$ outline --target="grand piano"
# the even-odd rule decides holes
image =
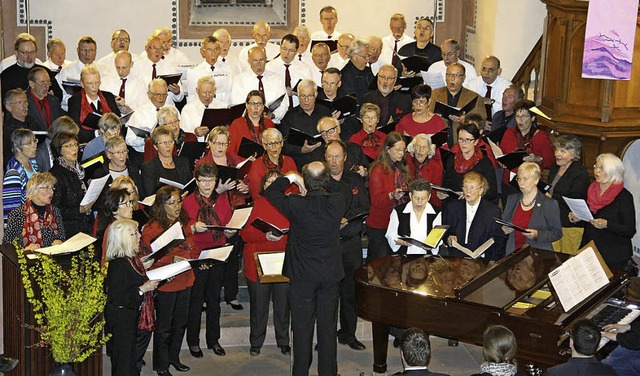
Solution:
[[[616,272],[608,284],[587,298],[568,312],[563,311],[548,283],[548,273],[559,266],[570,255],[529,248],[528,245],[495,263],[480,259],[455,258],[414,255],[397,255],[380,258],[358,269],[355,275],[358,316],[372,322],[374,354],[373,372],[385,373],[387,369],[387,356],[389,328],[393,326],[402,328],[417,327],[433,335],[481,346],[483,333],[487,326],[497,324],[506,326],[515,333],[518,343],[517,359],[521,363],[544,368],[565,362],[568,358],[568,331],[577,319],[594,316],[614,294],[619,293],[628,282],[628,274]]]

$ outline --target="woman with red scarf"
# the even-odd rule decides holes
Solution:
[[[277,344],[283,354],[288,354],[290,350],[289,341],[289,323],[290,319],[289,298],[289,283],[267,283],[263,284],[259,282],[255,260],[255,252],[271,252],[284,251],[288,238],[286,234],[278,236],[270,232],[265,233],[248,224],[240,232],[241,239],[246,242],[243,253],[244,265],[244,274],[246,278],[250,299],[250,355],[255,356],[259,355],[266,336],[269,313],[269,302],[273,301],[273,319]],[[289,220],[272,205],[265,197],[261,196],[254,203],[254,207],[247,223],[250,224],[258,218],[282,229],[288,229],[290,225]],[[269,170],[264,176],[262,184],[263,191],[282,174],[276,170]]]
[[[204,250],[224,245],[237,232],[228,230],[222,231],[213,229],[209,227],[213,225],[225,226],[231,218],[233,212],[227,195],[219,195],[215,189],[217,180],[218,170],[214,163],[208,162],[199,165],[196,169],[195,174],[197,189],[184,200],[184,206],[188,219],[188,224],[193,234],[193,238],[198,248]],[[225,265],[218,265],[214,266],[203,264],[198,268],[194,268],[195,280],[188,305],[187,342],[191,355],[198,358],[204,356],[200,347],[200,333],[202,310],[203,303],[206,302],[206,343],[208,348],[212,349],[216,355],[222,356],[226,353],[219,343],[220,333],[220,295],[225,273]],[[232,253],[229,257],[235,257]]]
[[[191,289],[195,279],[193,270],[189,269],[168,281],[158,288],[155,301],[156,305],[156,326],[153,336],[153,368],[159,376],[170,376],[169,365],[182,372],[188,371],[189,367],[181,363],[179,356],[184,334],[186,329]],[[142,233],[142,252],[145,256],[151,253],[151,243],[177,221],[183,226],[185,240],[156,260],[149,269],[153,269],[186,259],[198,258],[200,251],[194,241],[194,227],[188,225],[187,213],[183,208],[183,202],[180,189],[170,186],[162,186],[156,193],[156,199],[150,210],[150,220],[144,227]]]
[[[264,176],[268,170],[273,169],[280,171],[283,175],[289,172],[293,171],[297,172],[297,168],[295,163],[292,158],[281,154],[283,143],[283,138],[281,132],[274,128],[269,128],[262,133],[262,145],[266,152],[254,161],[249,172],[249,190],[252,198],[255,200],[261,197],[261,183]],[[289,192],[298,193],[297,186],[292,185]]]
[[[406,145],[404,138],[400,133],[394,131],[389,133],[376,160],[372,164],[370,168],[369,192],[370,196],[370,213],[366,220],[367,232],[369,240],[368,247],[367,262],[392,253],[385,235],[390,219],[391,212],[394,207],[409,202],[408,192],[410,180],[410,174],[405,157]]]
[[[98,122],[100,117],[94,114],[102,115],[113,112],[119,117],[122,115],[116,103],[114,95],[109,92],[100,90],[101,79],[98,69],[92,65],[87,65],[82,68],[80,76],[81,90],[69,98],[68,105],[68,115],[78,124],[80,124],[80,130],[78,137],[80,143],[87,143],[95,137],[95,132],[98,128]]]
[[[442,185],[459,193],[457,198],[441,191],[437,191],[437,196],[442,200],[449,200],[458,199],[462,192],[462,185],[464,174],[470,171],[476,171],[485,177],[489,183],[489,187],[484,197],[488,201],[495,203],[497,196],[495,169],[486,154],[486,150],[478,146],[480,135],[478,128],[473,124],[470,123],[461,125],[458,129],[458,137],[457,142],[452,148],[450,153],[443,157],[443,166],[444,170],[443,175]]]
[[[632,246],[631,239],[635,234],[636,230],[634,201],[631,193],[623,185],[624,165],[618,157],[609,153],[598,155],[594,169],[595,181],[590,184],[587,193],[587,203],[594,219],[586,225],[582,239],[581,247],[593,241],[609,267],[616,270],[629,270],[632,254]],[[574,223],[580,221],[572,211],[569,215],[569,220]]]
[[[66,239],[65,230],[60,210],[51,204],[53,197],[56,178],[50,173],[35,173],[27,182],[26,189],[27,199],[25,203],[16,208],[9,213],[2,243],[7,244],[13,244],[15,240],[18,246],[30,251],[43,247],[60,244]]]
[[[353,135],[348,141],[361,146],[363,154],[368,157],[372,161],[376,159],[381,149],[387,135],[375,127],[377,127],[380,115],[380,107],[371,103],[364,103],[360,109],[360,117],[362,124],[362,129]]]
[[[413,179],[423,179],[432,184],[442,186],[443,168],[440,151],[432,144],[430,136],[422,133],[415,135],[407,147],[407,152],[410,156],[407,160],[410,172]],[[436,194],[431,194],[429,202],[435,207],[441,208],[442,203]]]
[[[105,309],[105,315],[108,331],[112,336],[110,340],[112,375],[140,375],[140,370],[136,363],[140,354],[137,349],[138,331],[152,331],[155,327],[153,291],[158,287],[159,280],[151,280],[147,277],[145,265],[138,256],[140,244],[140,235],[137,222],[129,219],[119,219],[112,223],[106,242],[106,259],[109,263],[105,284],[107,292],[107,303]]]
[[[244,116],[236,119],[229,125],[230,139],[229,152],[237,156],[243,136],[244,137],[261,145],[262,141],[262,133],[269,128],[275,128],[274,124],[269,118],[264,116],[265,101],[263,92],[257,90],[253,90],[248,93],[245,103],[246,109]]]

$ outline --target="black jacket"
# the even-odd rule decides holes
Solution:
[[[166,179],[175,180],[175,178],[173,178],[167,174],[167,170],[163,167],[159,157],[155,157],[155,158],[143,164],[141,170],[141,176],[143,177],[142,188],[138,187],[140,191],[140,198],[143,199],[151,195],[156,193],[157,189],[163,185],[158,181],[162,177]],[[174,156],[175,171],[178,175],[179,180],[177,182],[181,184],[186,184],[193,178],[192,170],[187,159],[183,157]]]
[[[569,221],[568,216],[570,211],[562,196],[579,199],[587,199],[587,191],[590,184],[589,176],[585,167],[580,162],[572,162],[566,171],[553,188],[553,192],[552,196],[558,203],[560,212],[562,227],[584,227],[585,222],[581,221],[574,224]],[[551,167],[548,178],[548,183],[551,184],[556,176],[560,167],[555,162]]]
[[[81,105],[81,99],[82,91],[70,97],[68,101],[68,114],[80,127],[80,131],[78,135],[80,143],[86,143],[92,140],[95,136],[94,130],[90,130],[83,127],[80,121]],[[118,116],[122,116],[115,101],[115,97],[112,93],[104,91],[100,91],[104,97],[110,110]]]
[[[84,214],[80,213],[80,204],[85,194],[85,190],[82,187],[82,181],[76,173],[62,166],[56,161],[49,172],[53,174],[56,179],[55,189],[52,204],[60,209],[64,223],[67,239],[80,232],[90,234],[93,226],[93,218],[91,213]]]

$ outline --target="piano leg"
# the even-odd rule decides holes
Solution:
[[[373,372],[378,373],[385,374],[387,370],[387,358],[389,335],[389,326],[384,324],[372,322],[372,329],[374,353],[374,357]]]

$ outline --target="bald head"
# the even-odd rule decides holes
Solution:
[[[350,47],[352,42],[356,39],[354,35],[349,33],[346,33],[341,35],[338,39],[338,52],[340,56],[344,59],[348,59],[347,53],[348,53]]]
[[[125,50],[120,50],[122,51],[117,52],[114,59],[114,64],[119,77],[122,78],[126,78],[130,73],[131,69],[133,65],[132,57],[131,53]]]
[[[255,23],[252,31],[252,35],[257,45],[258,45],[264,48],[266,44],[271,37],[271,32],[270,25],[265,21],[259,21]]]
[[[250,66],[252,71],[257,75],[261,75],[264,73],[266,64],[266,52],[264,48],[259,46],[253,46],[248,52],[248,62]]]
[[[492,85],[497,78],[497,76],[501,74],[500,62],[498,58],[494,56],[487,56],[482,60],[481,69],[481,75],[484,82],[488,85]]]
[[[308,164],[304,166],[302,170],[302,174],[305,186],[308,192],[317,191],[324,191],[328,190],[330,178],[330,173],[324,162],[315,161]]]

